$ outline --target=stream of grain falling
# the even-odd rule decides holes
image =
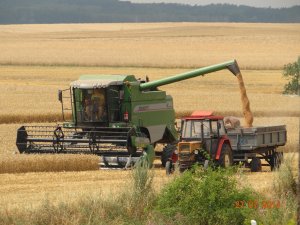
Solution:
[[[250,102],[247,96],[246,90],[243,79],[242,75],[241,73],[236,76],[238,80],[241,96],[242,105],[243,113],[245,121],[245,127],[252,127],[253,119],[253,115],[250,108]]]

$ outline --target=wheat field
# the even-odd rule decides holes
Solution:
[[[29,156],[19,155],[15,146],[16,130],[23,124],[39,123],[52,124],[61,121],[61,106],[57,98],[57,90],[66,88],[82,74],[132,74],[142,78],[147,76],[153,80],[188,71],[194,68],[218,63],[236,58],[240,65],[254,116],[254,126],[287,124],[288,134],[287,145],[281,149],[288,154],[299,150],[299,136],[300,98],[282,95],[283,86],[287,82],[282,76],[283,65],[295,61],[300,53],[300,24],[246,24],[204,23],[158,23],[156,24],[93,24],[27,25],[0,25],[0,87],[3,93],[0,97],[0,171],[0,209],[7,210],[14,208],[33,208],[45,199],[56,202],[71,201],[77,197],[89,193],[108,195],[118,192],[129,179],[130,175],[128,171],[113,171],[39,172],[56,168],[56,171],[79,170],[78,165],[86,170],[97,169],[86,163],[96,164],[97,158],[85,156],[65,156],[58,159],[56,155],[44,156]],[[212,110],[221,115],[234,115],[241,118],[243,124],[241,101],[237,79],[227,70],[208,75],[160,87],[173,97],[177,116],[187,115],[194,110]],[[272,193],[271,186],[273,173],[265,169],[263,173],[254,174],[246,173],[246,179],[255,189],[264,193]],[[166,177],[163,170],[155,170],[155,186],[157,191],[172,178]],[[23,171],[34,171],[27,173],[18,173]],[[293,162],[297,162],[297,153]],[[48,167],[42,171],[42,165]],[[68,164],[68,168],[61,166]]]
[[[26,66],[0,66],[0,87],[4,93],[0,98],[0,123],[23,122],[46,122],[48,117],[49,122],[61,119],[61,105],[57,98],[57,93],[58,89],[64,89],[68,88],[70,83],[75,80],[82,74],[133,74],[137,77],[144,78],[148,75],[150,80],[154,80],[188,71],[191,69],[140,68],[88,67]],[[237,80],[230,72],[225,70],[215,73],[206,75],[205,77],[199,77],[161,87],[161,89],[173,96],[175,108],[177,113],[201,109],[208,109],[216,111],[225,115],[241,115],[241,106],[240,95]],[[242,70],[243,75],[251,104],[252,110],[255,116],[299,116],[300,112],[296,106],[300,104],[299,99],[289,96],[285,96],[281,94],[283,87],[286,82],[282,75],[280,70]],[[31,118],[35,116],[37,121]],[[44,94],[40,94],[42,89]]]
[[[117,23],[115,24],[64,24],[40,25],[9,25],[1,26],[0,39],[0,47],[1,51],[0,64],[43,65],[66,65],[103,66],[166,67],[185,68],[204,66],[233,58],[237,58],[243,69],[281,69],[284,64],[294,61],[300,52],[300,24],[270,24],[216,23],[165,23],[135,24]]]

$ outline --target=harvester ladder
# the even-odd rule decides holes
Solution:
[[[62,109],[62,116],[64,122],[65,120],[65,111],[72,111],[72,102],[73,104],[72,92],[71,88],[66,89],[62,90],[62,103],[61,101]],[[63,99],[69,99],[70,108],[66,108],[64,103]],[[69,91],[69,95],[67,96],[64,95],[65,90],[66,91]]]

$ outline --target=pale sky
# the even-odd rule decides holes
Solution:
[[[202,5],[206,5],[214,3],[214,4],[221,3],[226,3],[238,5],[245,5],[257,7],[270,7],[274,8],[289,7],[296,5],[300,5],[300,0],[214,0],[216,1],[210,0],[130,0],[131,2],[140,3],[154,3],[152,2],[159,3],[159,2],[172,3],[190,4],[195,5],[193,4]]]

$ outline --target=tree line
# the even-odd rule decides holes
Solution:
[[[253,22],[282,23],[290,22],[295,23],[300,22],[300,5],[288,8],[274,9],[276,8],[258,8],[246,6],[239,6],[228,4],[213,4],[205,6],[195,6],[179,4],[154,3],[142,4],[132,3],[127,1],[111,0],[0,0],[0,24],[30,24],[37,23],[41,24],[46,23],[96,23],[119,22]]]

